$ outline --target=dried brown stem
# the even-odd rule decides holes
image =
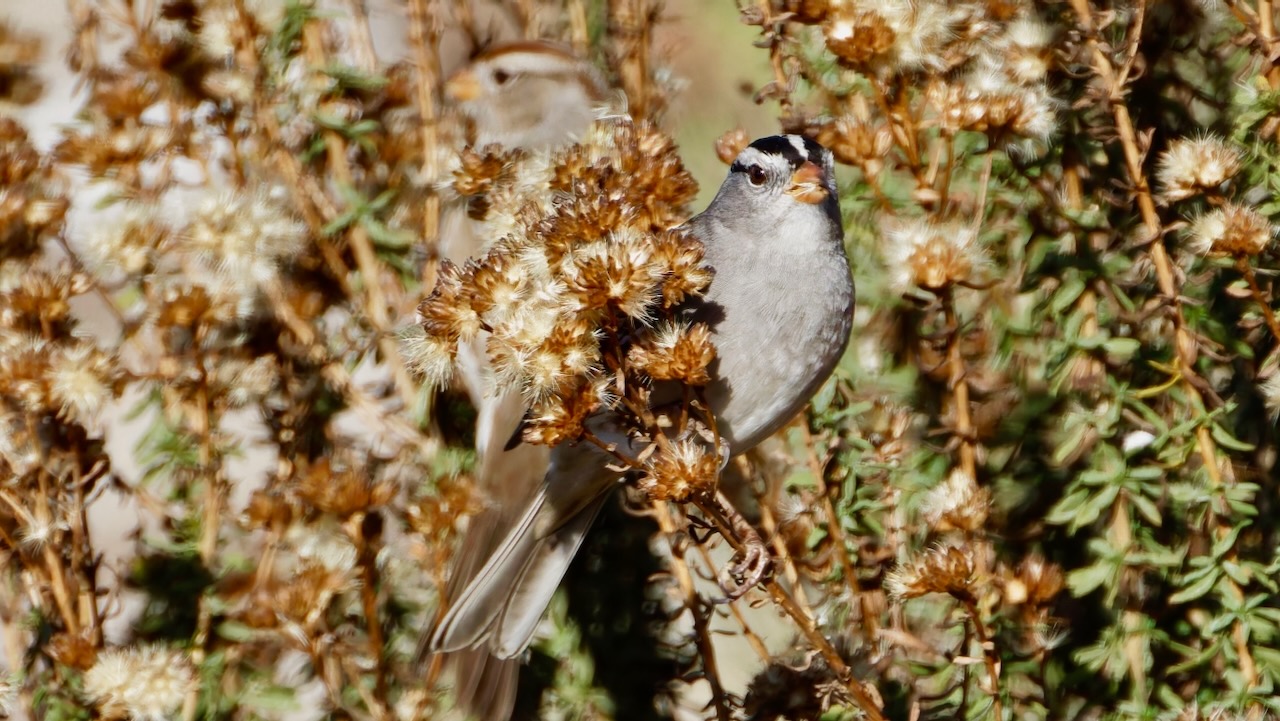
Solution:
[[[715,708],[717,721],[730,721],[732,717],[732,705],[721,681],[710,631],[707,605],[696,591],[692,574],[685,556],[685,548],[677,534],[678,529],[670,504],[660,501],[655,503],[655,514],[660,530],[667,538],[672,561],[672,569],[680,589],[683,602],[693,621],[693,636],[701,659],[703,676],[711,687],[711,705]]]
[[[415,101],[421,120],[420,127],[422,150],[421,169],[423,177],[434,178],[438,175],[439,113],[436,100],[441,78],[438,46],[439,42],[439,30],[434,25],[429,14],[426,0],[410,0],[408,7],[409,13],[409,35],[411,51],[417,71],[415,90]],[[440,232],[440,198],[434,190],[428,190],[424,201],[422,234],[424,238],[438,247]],[[466,21],[470,21],[469,6]],[[457,3],[463,7],[467,3]]]
[[[857,679],[833,645],[819,632],[813,619],[801,609],[789,592],[771,575],[762,580],[762,585],[776,605],[792,619],[810,644],[821,654],[836,677],[843,683],[858,707],[872,721],[886,721],[879,705]],[[746,551],[746,543],[742,534],[748,531],[755,533],[736,512],[731,512],[732,507],[721,492],[713,499],[700,499],[696,504],[736,552]]]
[[[609,0],[609,23],[613,44],[614,59],[623,89],[627,96],[629,115],[638,120],[648,118],[651,111],[650,98],[648,53],[649,45],[649,25],[647,21],[646,0]]]
[[[967,372],[962,351],[962,334],[952,289],[948,288],[942,294],[941,298],[947,335],[948,384],[952,393],[954,420],[954,429],[959,445],[959,459],[960,467],[970,478],[977,479],[976,458],[976,435],[971,417],[970,400],[970,390],[967,378]]]
[[[767,663],[773,659],[766,645],[750,626],[746,618],[738,606],[738,600],[729,600],[725,605],[738,623],[744,636],[759,658]],[[715,565],[705,544],[697,546],[698,551],[707,569],[714,569]]]
[[[800,576],[794,560],[787,548],[786,543],[779,532],[770,496],[766,494],[758,494],[756,497],[760,508],[761,518],[761,524],[765,537],[770,540],[776,560],[780,562],[784,574],[788,582],[794,590],[798,603],[808,612],[809,606],[804,589],[800,581]]]
[[[1245,279],[1250,289],[1252,296],[1262,313],[1266,323],[1274,338],[1280,341],[1280,326],[1270,305],[1257,283],[1256,275],[1247,257],[1239,255],[1236,259],[1237,268]]]
[[[858,581],[857,572],[851,559],[851,550],[825,480],[825,461],[818,458],[815,446],[815,440],[806,422],[802,420],[798,425],[804,434],[808,463],[816,484],[816,491],[820,499],[827,522],[827,527],[842,573],[842,579],[852,598],[857,600],[861,613],[860,626],[865,640],[870,644],[874,639],[877,629],[877,616],[871,606],[868,598],[863,594]]]
[[[360,593],[370,656],[374,664],[375,687],[370,706],[376,718],[385,718],[388,714],[385,702],[388,697],[388,671],[383,651],[384,643],[380,620],[378,597],[378,573],[376,563],[377,548],[370,544],[357,524],[356,528],[351,534],[357,547],[357,556],[361,579]]]
[[[975,600],[970,597],[963,600],[963,604],[969,617],[983,655],[984,662],[991,686],[992,710],[992,719],[1003,719],[1000,680],[1000,660],[993,641],[989,636]]]

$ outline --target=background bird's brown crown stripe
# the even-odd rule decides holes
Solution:
[[[567,60],[576,62],[576,56],[566,48],[558,44],[537,40],[506,43],[480,50],[473,56],[472,61],[487,60],[504,55],[527,52],[556,54]]]

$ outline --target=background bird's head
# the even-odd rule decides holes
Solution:
[[[580,134],[596,116],[596,109],[604,98],[605,87],[595,68],[559,46],[542,42],[518,42],[491,47],[476,56],[470,64],[457,72],[446,83],[445,92],[473,125],[472,143],[476,148],[495,143],[508,147],[535,148],[561,144],[566,137]]]

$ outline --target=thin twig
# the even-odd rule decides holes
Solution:
[[[1272,334],[1274,339],[1280,341],[1280,326],[1269,303],[1262,293],[1258,284],[1254,271],[1246,256],[1237,256],[1236,261],[1238,270],[1244,277],[1250,289],[1253,298],[1258,305],[1264,317],[1266,323]]]
[[[810,644],[819,651],[836,677],[843,683],[856,704],[870,721],[886,721],[879,706],[858,680],[833,645],[819,632],[813,619],[801,609],[789,592],[773,576],[768,576],[760,582],[776,605],[792,619]],[[732,508],[721,492],[713,499],[699,499],[694,502],[736,552],[746,552],[746,544],[743,532],[754,532],[738,514],[733,521],[727,511]]]
[[[660,501],[655,503],[655,514],[660,530],[668,540],[674,575],[678,583],[684,605],[692,617],[694,639],[702,665],[702,675],[710,685],[711,703],[715,708],[718,721],[730,721],[732,717],[732,705],[721,681],[708,623],[708,607],[697,591],[685,556],[684,545],[678,540],[677,527],[670,504]]]

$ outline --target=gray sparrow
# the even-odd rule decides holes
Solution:
[[[691,321],[709,324],[716,353],[705,398],[716,418],[720,436],[731,455],[745,452],[788,423],[830,375],[848,343],[855,294],[835,194],[832,153],[809,139],[793,135],[761,138],[740,152],[709,208],[686,223],[688,231],[705,245],[705,260],[716,272],[705,296],[687,301],[679,312]],[[498,658],[515,658],[527,648],[545,609],[611,489],[617,486],[621,476],[610,456],[591,443],[559,444],[551,453],[549,468],[497,547],[456,596],[429,640],[435,650],[486,649]],[[643,451],[603,413],[589,422],[594,435],[635,455]],[[662,394],[655,388],[655,405]]]

